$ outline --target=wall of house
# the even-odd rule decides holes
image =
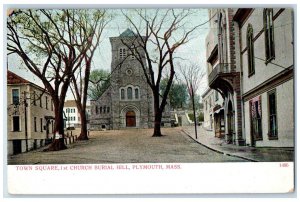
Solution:
[[[272,81],[272,77],[281,73],[287,68],[293,66],[293,50],[292,19],[292,9],[285,9],[274,21],[275,55],[275,59],[266,64],[265,61],[265,35],[263,31],[263,8],[256,8],[252,13],[241,28],[241,50],[244,51],[242,55],[243,79],[243,93],[251,92],[256,87],[268,80]],[[263,140],[256,141],[256,146],[260,147],[264,146],[279,147],[292,147],[294,143],[294,117],[293,119],[294,109],[293,78],[275,87],[268,87],[260,94],[262,107],[262,128]],[[274,89],[276,89],[278,136],[278,140],[269,140],[268,134],[269,126],[268,101],[268,92]],[[253,37],[257,39],[254,42],[255,72],[252,76],[248,77],[248,64],[247,51],[245,51],[247,45],[246,43],[247,27],[250,22],[253,27]],[[258,95],[256,94],[250,94],[247,101],[244,102],[244,121],[245,127],[244,131],[246,138],[246,144],[251,144],[251,133],[249,101],[248,100]],[[279,8],[273,8],[273,16],[275,16],[279,10]]]
[[[214,130],[214,125],[213,123],[214,119],[214,115],[213,108],[217,105],[223,106],[223,103],[224,101],[221,95],[218,92],[218,100],[216,100],[216,95],[215,93],[216,91],[212,89],[210,89],[205,95],[202,99],[203,99],[203,106],[204,118],[203,127],[206,129],[210,130]]]
[[[37,88],[33,86],[29,86],[29,89],[31,100],[28,104],[28,126],[29,138],[34,139],[45,139],[46,137],[46,131],[45,127],[46,125],[46,121],[45,116],[49,116],[54,117],[54,107],[50,105],[52,105],[51,96],[47,93],[45,91],[40,100],[36,100],[36,105],[34,105],[33,100],[33,95],[35,91],[38,95],[42,94],[42,90]],[[52,137],[53,132],[52,129],[52,124],[49,124],[49,137]],[[37,123],[37,131],[34,130],[34,118],[35,116],[37,120],[36,125]],[[48,105],[46,108],[46,96],[47,98]],[[42,120],[42,131],[41,128],[41,118]],[[42,100],[42,108],[40,104],[40,103]]]
[[[290,9],[286,9],[274,20],[275,54],[275,59],[270,62],[272,63],[265,64],[265,37],[264,32],[255,40],[254,45],[255,68],[255,72],[253,76],[248,77],[248,67],[247,50],[242,54],[243,78],[243,93],[246,93],[252,89],[265,81],[270,78],[279,73],[285,68],[290,67],[293,63],[293,50],[292,27],[292,12]],[[253,37],[255,38],[263,28],[263,8],[256,8],[253,12],[249,18],[245,22],[241,29],[241,51],[245,50],[247,46],[246,38],[247,34],[247,27],[250,22],[253,27]],[[273,16],[278,12],[279,8],[275,8],[273,11]]]
[[[294,147],[294,133],[295,135],[294,126],[294,95],[293,90],[286,90],[289,89],[293,89],[293,79],[290,80],[276,87],[277,116],[278,130],[278,140],[269,140],[268,134],[269,130],[269,123],[268,100],[268,92],[261,93],[262,117],[262,133],[263,139],[256,142],[256,146],[259,147],[267,146],[274,147]],[[249,101],[244,103],[245,111],[245,126],[246,144],[251,145],[251,132],[250,117],[251,119],[250,110],[250,106]]]
[[[45,92],[44,93],[41,98],[42,102],[42,108],[40,104],[40,100],[37,100],[38,96],[43,92],[43,90],[34,86],[31,84],[16,84],[12,85],[7,85],[8,116],[7,125],[8,137],[8,153],[9,155],[13,154],[13,140],[21,140],[21,152],[25,152],[26,150],[25,120],[24,93],[26,90],[27,114],[27,139],[28,151],[45,145],[46,133],[44,126],[46,125],[46,121],[45,116],[50,116],[54,117],[54,110],[51,106],[51,98],[49,94]],[[12,89],[19,89],[20,95],[20,103],[19,110],[15,113],[20,116],[20,131],[12,131],[13,127],[13,123],[12,118],[14,114],[12,110]],[[37,131],[35,131],[34,126],[34,117],[37,117],[36,121]],[[52,137],[52,128],[50,124],[49,129],[49,137]],[[46,95],[48,98],[48,109],[46,109]],[[34,103],[34,92],[36,92],[36,97],[35,101],[36,105]],[[41,117],[42,119],[42,131],[41,128]]]

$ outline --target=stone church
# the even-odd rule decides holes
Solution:
[[[91,106],[90,129],[93,130],[114,129],[131,128],[149,128],[153,127],[154,114],[153,111],[153,97],[152,92],[146,81],[143,70],[139,62],[128,48],[128,43],[133,45],[138,43],[136,35],[129,28],[117,37],[110,37],[110,41],[112,49],[112,54],[110,86],[102,95],[98,100],[91,100]],[[140,55],[144,55],[144,51],[141,49],[137,49]],[[165,118],[169,119],[169,114],[164,113]],[[170,121],[165,121],[167,125]],[[144,62],[146,63],[144,56],[143,58]],[[165,109],[169,109],[168,105]]]

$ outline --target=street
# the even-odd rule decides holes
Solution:
[[[119,130],[97,131],[92,131],[90,134],[90,140],[78,142],[68,145],[68,149],[55,152],[42,152],[43,148],[33,151],[12,156],[8,156],[8,165],[33,164],[81,164],[126,163],[178,163],[217,162],[238,162],[247,161],[240,158],[220,154],[202,146],[180,130],[180,126],[176,128],[162,128],[163,137],[152,137],[153,129],[135,129]]]

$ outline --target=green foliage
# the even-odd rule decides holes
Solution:
[[[204,114],[202,113],[200,113],[197,118],[198,120],[198,122],[203,122],[204,120]],[[189,113],[188,115],[191,121],[194,121],[194,117],[193,113]]]
[[[195,109],[196,111],[199,110],[200,106],[200,102],[199,104],[200,100],[200,95],[196,94],[194,96]],[[191,97],[188,99],[188,109],[192,110],[193,108]]]
[[[186,104],[188,97],[188,92],[185,84],[177,82],[173,82],[171,88],[169,92],[169,96],[170,102],[171,107],[175,109],[180,108],[184,108]],[[161,82],[160,87],[160,93],[163,94],[166,88],[168,80],[168,78],[164,78]]]
[[[100,97],[110,85],[110,75],[109,71],[100,69],[96,69],[96,70],[91,71],[90,78],[90,83],[88,89],[88,95],[90,99],[95,100],[99,99]]]

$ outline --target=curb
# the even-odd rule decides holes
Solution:
[[[184,133],[195,142],[206,148],[218,153],[229,156],[234,157],[241,158],[241,159],[253,162],[260,162],[257,160],[253,159],[237,155],[233,154],[226,153],[222,151],[216,149],[202,143],[193,138],[190,134],[191,133],[189,133],[183,129],[180,130]]]

